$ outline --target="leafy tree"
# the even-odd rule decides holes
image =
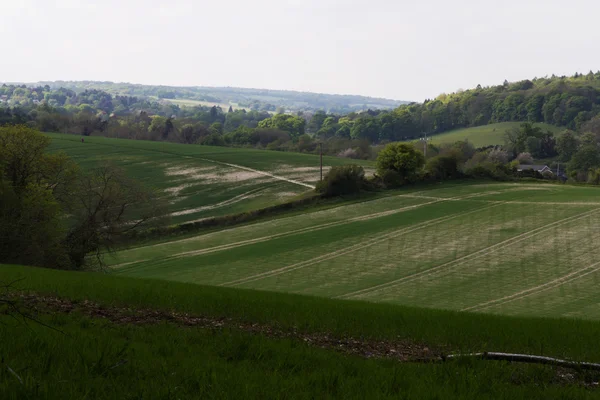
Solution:
[[[102,262],[102,254],[111,251],[118,242],[126,235],[149,225],[160,225],[165,214],[165,207],[158,199],[158,193],[148,190],[136,182],[128,178],[121,169],[107,165],[94,169],[88,173],[80,175],[71,194],[73,201],[67,209],[72,216],[73,222],[63,241],[68,253],[72,269],[80,269],[85,265],[87,257],[93,253],[96,257],[97,261]]]
[[[288,132],[292,138],[297,138],[305,133],[305,126],[306,122],[303,118],[291,115],[285,114],[278,114],[272,117],[261,121],[258,125],[259,128],[266,128],[275,129],[283,131]]]
[[[360,192],[366,186],[365,174],[364,170],[361,166],[353,164],[347,164],[349,165],[335,166],[325,175],[324,179],[317,184],[316,191],[322,194],[323,196],[328,197],[352,194]]]
[[[128,179],[122,173],[110,168],[100,168],[89,174],[82,174],[74,163],[62,154],[47,154],[49,138],[29,128],[22,126],[0,127],[0,262],[22,263],[43,266],[81,269],[86,262],[88,253],[94,252],[98,255],[110,250],[119,238],[129,232],[133,232],[150,223],[159,223],[164,210],[154,194]]]
[[[572,131],[568,130],[561,134],[556,141],[556,149],[558,153],[560,160],[564,162],[569,161],[573,156],[578,149],[579,143],[577,136]]]
[[[407,183],[416,181],[419,173],[425,162],[424,155],[411,144],[401,143],[390,143],[377,155],[376,166],[378,175],[388,182],[385,183],[395,185]]]
[[[585,145],[580,148],[572,157],[568,164],[568,170],[571,175],[578,173],[581,173],[584,178],[581,180],[585,180],[587,178],[587,174],[590,169],[600,167],[600,154],[597,147],[593,145]]]
[[[49,138],[29,128],[22,126],[0,127],[0,262],[20,263],[45,266],[67,266],[66,254],[59,241],[66,227],[61,214],[62,206],[59,201],[66,202],[69,198],[69,190],[77,170],[74,164],[61,154],[50,155],[45,152],[50,142]]]
[[[310,133],[311,132],[315,133],[320,130],[324,122],[327,117],[327,115],[324,111],[320,110],[317,110],[313,115],[308,124],[307,129]]]
[[[516,160],[519,164],[533,164],[533,160],[534,162],[532,155],[529,153],[519,153],[521,154],[517,155]]]
[[[427,176],[434,179],[439,180],[455,179],[461,176],[459,168],[460,162],[460,155],[457,151],[453,153],[448,153],[430,158],[425,165],[424,169]]]
[[[221,135],[223,132],[223,124],[219,123],[221,122],[216,122],[212,124],[211,124],[208,130],[210,135]]]

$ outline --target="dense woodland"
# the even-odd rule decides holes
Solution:
[[[322,138],[334,137],[348,139],[367,140],[371,143],[417,138],[424,133],[435,134],[458,128],[477,126],[498,122],[512,121],[543,122],[576,130],[600,112],[600,72],[591,72],[587,74],[576,74],[571,77],[546,77],[482,88],[482,87],[450,94],[443,94],[434,99],[418,103],[404,104],[392,110],[370,110],[346,113],[324,112],[325,108],[293,113],[306,122],[306,132]],[[147,97],[151,93],[155,93],[157,87],[141,85],[139,90],[132,90],[136,95],[115,95],[106,90],[94,89],[77,90],[56,86],[55,82],[54,87],[49,85],[35,87],[4,85],[0,88],[0,98],[4,105],[2,120],[13,119],[22,122],[34,120],[54,126],[39,126],[43,128],[67,129],[67,125],[74,125],[86,118],[98,118],[97,124],[86,128],[101,132],[109,130],[108,118],[136,117],[140,113],[145,113],[149,117],[159,117],[183,119],[180,126],[186,123],[200,123],[208,130],[213,123],[222,124],[213,128],[213,132],[228,133],[240,127],[256,128],[259,122],[272,116],[267,112],[224,109],[217,107],[184,107]],[[282,130],[290,134],[292,140],[303,134],[303,130],[289,131],[284,125]],[[122,126],[132,123],[128,121],[119,121]],[[78,121],[67,121],[66,115]],[[187,94],[184,87],[179,95]]]

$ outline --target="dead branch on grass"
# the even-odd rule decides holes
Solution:
[[[467,358],[473,358],[485,360],[492,360],[516,362],[535,364],[540,364],[549,365],[579,370],[591,370],[600,371],[600,364],[598,363],[581,362],[565,360],[551,357],[533,355],[495,352],[484,352],[482,353],[456,354],[447,355],[442,357],[443,361]]]

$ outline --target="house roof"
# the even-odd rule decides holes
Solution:
[[[532,169],[538,171],[540,171],[546,168],[550,169],[549,168],[547,165],[527,165],[521,164],[516,168],[519,170],[525,170]]]

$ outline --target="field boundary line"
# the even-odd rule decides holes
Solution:
[[[459,213],[423,222],[419,224],[388,233],[388,234],[351,246],[298,263],[272,270],[267,271],[247,277],[232,281],[220,284],[219,286],[234,286],[239,285],[297,270],[298,269],[313,265],[317,263],[338,257],[379,243],[384,240],[392,239],[414,231],[452,219],[501,205],[499,204],[493,204],[493,205],[481,207],[477,209]]]
[[[360,290],[338,296],[335,298],[346,298],[368,294],[382,290],[388,289],[397,285],[412,281],[435,273],[450,266],[459,265],[466,261],[479,258],[490,253],[530,238],[549,229],[568,223],[572,222],[590,215],[599,211],[600,209],[594,209],[589,211],[559,220],[520,234],[461,257],[410,275],[387,282]]]
[[[537,294],[550,289],[555,288],[583,277],[600,270],[600,267],[596,267],[600,262],[600,261],[581,269],[572,272],[559,278],[553,280],[537,286],[523,290],[513,294],[462,309],[461,311],[476,311],[499,305],[503,305],[513,301],[522,299],[529,296]],[[588,273],[584,271],[589,270]]]

